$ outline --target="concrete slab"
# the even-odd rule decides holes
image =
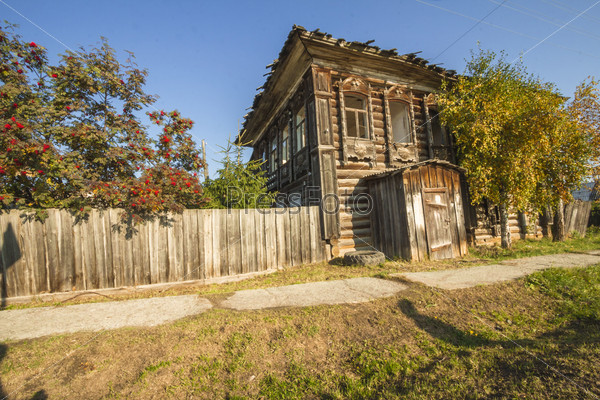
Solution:
[[[126,327],[144,327],[153,326],[177,320],[184,317],[201,313],[210,309],[212,305],[209,300],[193,295],[185,295],[100,303],[96,303],[59,307],[43,307],[18,310],[6,310],[0,312],[0,340],[18,340],[34,338],[50,335],[69,333],[81,331],[96,331]]]
[[[600,250],[583,253],[575,253],[540,256],[504,261],[497,264],[451,270],[392,274],[396,276],[435,287],[449,290],[466,288],[481,285],[486,285],[519,278],[537,271],[553,267],[571,268],[588,266],[600,263]]]
[[[325,304],[330,305],[337,304],[360,303],[365,302],[379,298],[390,297],[407,288],[407,286],[397,282],[373,278],[356,278],[343,280],[318,282],[263,289],[247,290],[237,292],[220,304],[221,307],[238,310],[248,310],[281,307],[299,307]]]

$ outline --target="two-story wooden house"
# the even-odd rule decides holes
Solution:
[[[322,199],[323,219],[323,238],[331,243],[333,256],[360,249],[384,249],[387,255],[421,259],[425,257],[441,258],[461,255],[467,252],[463,192],[459,169],[456,165],[452,137],[440,124],[434,95],[444,78],[451,80],[455,73],[430,64],[414,53],[399,55],[395,49],[383,50],[370,44],[336,39],[318,30],[312,32],[294,25],[277,59],[271,64],[267,79],[245,120],[243,140],[254,149],[252,159],[264,159],[269,179],[268,188],[288,195],[288,205],[303,205],[315,198]]]

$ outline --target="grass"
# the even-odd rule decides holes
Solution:
[[[453,291],[443,291],[414,284],[400,296],[361,304],[237,312],[218,309],[168,325],[145,329],[123,329],[100,334],[82,333],[35,340],[0,344],[0,390],[14,398],[30,398],[41,393],[51,398],[126,398],[329,399],[529,398],[595,398],[600,396],[600,283],[600,269],[598,265],[579,269],[550,269],[517,281]]]
[[[86,303],[188,294],[197,294],[201,296],[217,296],[241,290],[264,288],[311,282],[359,277],[374,277],[385,278],[394,273],[403,272],[411,272],[461,268],[510,259],[542,255],[575,252],[582,252],[596,249],[600,249],[600,232],[591,229],[588,235],[557,243],[547,239],[535,240],[528,239],[515,241],[511,250],[503,249],[497,246],[483,246],[470,248],[469,254],[463,258],[439,261],[408,262],[400,260],[391,260],[376,266],[343,266],[340,259],[335,259],[328,263],[320,263],[287,268],[268,275],[240,281],[222,284],[202,285],[182,288],[175,285],[171,289],[152,290],[136,293],[129,293],[120,295],[100,296],[92,294],[88,296],[71,298],[60,302],[52,302],[34,301],[29,303],[8,305],[7,309],[16,309],[45,306],[59,306]]]

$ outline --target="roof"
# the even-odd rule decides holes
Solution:
[[[300,79],[312,63],[327,60],[335,64],[336,58],[342,68],[352,64],[351,60],[363,60],[363,67],[369,68],[375,65],[383,71],[390,73],[401,71],[409,78],[416,82],[424,81],[432,85],[446,77],[452,77],[456,76],[456,71],[443,69],[436,64],[431,64],[426,60],[417,56],[418,52],[408,53],[399,55],[396,49],[382,49],[372,44],[373,40],[365,42],[353,41],[349,42],[342,38],[337,39],[319,30],[307,31],[304,27],[294,25],[287,38],[277,59],[267,66],[266,81],[261,87],[257,88],[259,92],[255,97],[249,112],[244,116],[243,130],[251,132],[248,138],[252,145],[267,127],[269,121],[264,121],[269,118],[261,114],[277,114],[275,107],[286,101],[286,96],[291,95]]]
[[[464,173],[466,170],[463,168],[444,160],[434,159],[430,159],[425,161],[415,163],[392,169],[387,170],[382,172],[375,172],[374,174],[365,176],[364,179],[367,180],[371,180],[380,179],[398,174],[403,172],[407,170],[415,169],[424,166],[429,165],[433,165],[446,167]]]

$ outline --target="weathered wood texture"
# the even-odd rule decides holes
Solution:
[[[587,201],[575,200],[565,206],[565,231],[567,234],[571,234],[576,231],[579,235],[584,236],[586,232],[591,211],[592,202]]]
[[[476,214],[476,224],[473,228],[474,244],[479,245],[491,245],[500,243],[500,227],[499,218],[495,207],[482,205],[479,205],[472,208]],[[509,213],[509,229],[512,240],[529,239],[538,239],[542,237],[542,222],[540,216],[529,213],[519,213],[514,211]],[[583,236],[586,232],[591,210],[591,202],[577,200],[565,205],[565,233],[570,234],[576,232]]]
[[[319,206],[281,209],[239,210],[185,210],[183,214],[167,215],[167,222],[156,220],[139,225],[132,237],[128,238],[123,230],[118,231],[120,210],[92,211],[88,220],[76,223],[75,219],[68,211],[50,210],[48,218],[44,223],[23,218],[20,211],[15,210],[0,215],[0,281],[2,285],[2,297],[6,298],[44,293],[119,287],[205,279],[262,271],[328,260],[329,251],[321,238]]]
[[[422,260],[428,258],[437,259],[462,256],[467,253],[467,245],[462,195],[460,181],[460,174],[457,170],[447,166],[432,163],[395,171],[368,179],[369,191],[373,201],[373,210],[371,214],[371,227],[374,247],[385,253],[389,257],[400,257],[411,260]]]
[[[471,220],[471,230],[472,244],[477,245],[492,245],[500,243],[500,220],[497,207],[489,205],[480,205],[474,206],[468,205],[469,209],[467,212],[471,213],[475,216]],[[510,210],[508,217],[508,223],[511,240],[532,239],[538,239],[542,237],[542,228],[539,215],[530,213],[523,213]]]

